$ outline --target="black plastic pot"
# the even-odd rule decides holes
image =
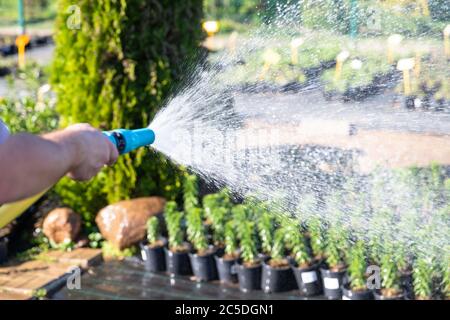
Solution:
[[[283,267],[279,268],[275,268],[271,266],[267,263],[269,261],[264,261],[262,266],[261,287],[265,293],[290,291],[297,288],[296,283],[294,275],[292,270],[290,266]]]
[[[8,251],[8,239],[6,238],[0,238],[0,264],[1,264],[7,261]]]
[[[380,290],[375,290],[373,293],[375,300],[404,300],[405,298],[405,293],[403,292],[399,295],[390,297],[382,295]]]
[[[150,247],[147,242],[141,242],[140,244],[141,252],[141,256],[144,263],[146,269],[152,272],[160,272],[166,270],[166,261],[165,257],[164,248],[167,242],[166,238],[161,238],[162,244],[161,246],[154,247]]]
[[[320,276],[319,269],[320,262],[317,263],[307,268],[298,268],[295,264],[291,265],[293,272],[297,282],[297,285],[302,295],[307,296],[314,296],[322,294],[322,284]]]
[[[372,290],[367,289],[362,291],[354,291],[350,289],[348,284],[342,287],[342,300],[373,300],[374,298]]]
[[[215,250],[211,250],[211,252],[207,254],[201,256],[195,253],[189,253],[190,263],[191,261],[192,270],[197,281],[209,281],[218,279],[216,265],[214,260]]]
[[[167,272],[172,276],[192,275],[192,270],[189,257],[188,251],[184,252],[173,252],[169,250],[165,246],[164,251],[165,251],[166,263]]]
[[[404,270],[400,271],[400,280],[402,288],[404,291],[405,295],[405,299],[409,299],[411,300],[415,298],[414,291],[413,281],[412,270],[402,271]]]
[[[237,273],[238,277],[239,287],[241,291],[246,292],[253,290],[261,290],[261,280],[262,268],[261,264],[254,266],[248,267],[244,266],[239,260],[232,268],[233,273]]]
[[[238,279],[236,274],[233,269],[233,267],[235,264],[237,260],[236,259],[232,259],[228,260],[223,258],[223,256],[219,256],[219,253],[214,256],[216,263],[216,265],[218,273],[219,280],[223,283],[236,283]]]
[[[336,272],[324,268],[320,268],[321,275],[323,288],[324,296],[329,299],[335,299],[340,300],[342,297],[342,286],[347,283],[346,270],[343,270]]]

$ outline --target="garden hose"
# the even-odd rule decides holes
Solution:
[[[146,128],[133,130],[121,129],[103,132],[104,135],[117,147],[119,154],[125,154],[141,147],[151,145],[155,139],[155,134],[153,130]],[[5,226],[19,216],[46,193],[48,189],[36,195],[29,198],[12,203],[6,204],[0,207],[0,228]]]

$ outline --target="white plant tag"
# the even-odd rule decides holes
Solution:
[[[141,253],[143,261],[146,261],[147,259],[146,253],[145,250],[141,250]]]
[[[352,300],[350,298],[346,296],[342,296],[342,300]]]
[[[324,284],[325,288],[335,290],[335,289],[339,289],[339,280],[336,278],[324,278]]]
[[[301,273],[302,282],[305,283],[309,283],[316,282],[317,280],[317,276],[316,271],[308,271],[310,272],[305,272]]]

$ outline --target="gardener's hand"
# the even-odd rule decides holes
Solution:
[[[118,157],[118,152],[116,147],[98,130],[87,124],[77,124],[67,128],[63,132],[64,137],[63,139],[64,143],[69,150],[69,153],[73,155],[73,161],[68,174],[72,179],[83,181],[91,179],[94,176],[105,166],[114,164]]]

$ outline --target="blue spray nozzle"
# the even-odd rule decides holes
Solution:
[[[119,154],[123,154],[127,153],[144,146],[151,145],[155,140],[155,135],[154,131],[148,128],[143,128],[141,129],[132,130],[124,129],[119,129],[108,131],[103,132],[113,144],[118,148]]]

